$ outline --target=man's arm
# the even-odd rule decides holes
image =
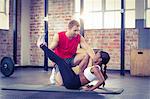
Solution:
[[[87,44],[83,36],[81,36],[80,44],[82,48],[86,50],[86,51],[93,60],[95,54],[93,49]]]
[[[49,49],[53,50],[57,47],[59,39],[58,34],[57,32],[56,34],[54,34],[52,41],[49,47]]]
[[[53,50],[57,47],[59,39],[58,34],[57,32],[56,34],[54,34],[52,41],[48,47],[49,49]],[[51,66],[53,66],[54,68],[55,63],[51,61]]]

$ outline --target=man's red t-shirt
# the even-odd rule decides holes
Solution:
[[[79,34],[75,37],[71,39],[70,39],[66,36],[65,32],[60,32],[58,33],[59,37],[59,40],[58,45],[54,50],[55,53],[60,57],[64,59],[66,58],[70,58],[74,56],[76,53],[78,45],[80,42],[80,35]]]

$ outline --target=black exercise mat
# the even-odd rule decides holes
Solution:
[[[25,91],[33,91],[48,92],[78,92],[91,93],[106,94],[121,94],[124,90],[125,89],[119,88],[100,88],[93,91],[76,90],[72,90],[66,89],[66,88],[62,86],[48,85],[34,85],[20,84],[17,84],[13,85],[5,86],[5,87],[1,89],[4,90],[10,90]]]

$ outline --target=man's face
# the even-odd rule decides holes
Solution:
[[[78,26],[74,26],[70,29],[69,29],[71,36],[74,37],[78,34],[79,34],[79,27]]]

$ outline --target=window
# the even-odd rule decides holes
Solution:
[[[0,5],[1,3],[0,10],[0,29],[9,29],[9,0],[0,0]]]
[[[75,11],[74,18],[78,20],[82,17],[82,18],[84,22],[84,28],[87,29],[95,29],[102,28],[102,21],[103,23],[102,18],[102,0],[84,0],[84,11],[82,16],[80,16],[80,0],[75,0]],[[77,7],[79,8],[76,8]]]
[[[80,21],[80,17],[81,19],[80,14],[80,0],[74,0],[75,2],[74,13],[74,17],[73,15],[74,19],[76,19],[79,23]]]
[[[114,12],[105,12],[104,15],[104,28],[121,28],[121,16],[120,11],[116,11]]]
[[[105,6],[106,10],[110,10],[108,11],[112,10],[110,11],[114,10],[112,11],[116,10],[120,10],[121,8],[121,0],[105,0]]]
[[[88,13],[83,15],[85,15],[85,17],[83,17],[84,18],[84,26],[85,26],[85,29],[98,29],[98,28],[102,28],[102,13],[101,12],[92,12],[92,13]],[[87,17],[86,17],[87,16]]]
[[[110,28],[121,28],[121,12],[120,14],[121,6],[121,0],[84,0],[84,12],[82,16],[80,16],[80,0],[75,0],[75,11],[74,16],[78,21],[80,17],[82,17],[84,21],[84,25],[85,29],[93,29]],[[135,0],[125,0],[125,5],[126,10],[125,15],[125,27],[128,28],[135,28]]]
[[[150,0],[147,0],[147,1],[146,5],[147,3],[146,8],[146,27],[150,27]]]
[[[121,15],[120,11],[121,7],[121,1],[119,0],[105,0],[105,4],[104,9],[105,7],[104,12],[104,27],[102,28],[121,28]]]
[[[125,15],[125,28],[135,28],[135,0],[125,0],[125,12],[126,10]]]
[[[83,18],[85,25],[85,29],[95,29],[102,28],[102,0],[84,0],[84,13]]]
[[[5,1],[4,0],[0,0],[0,5],[1,3],[0,9],[0,13],[5,13]]]

